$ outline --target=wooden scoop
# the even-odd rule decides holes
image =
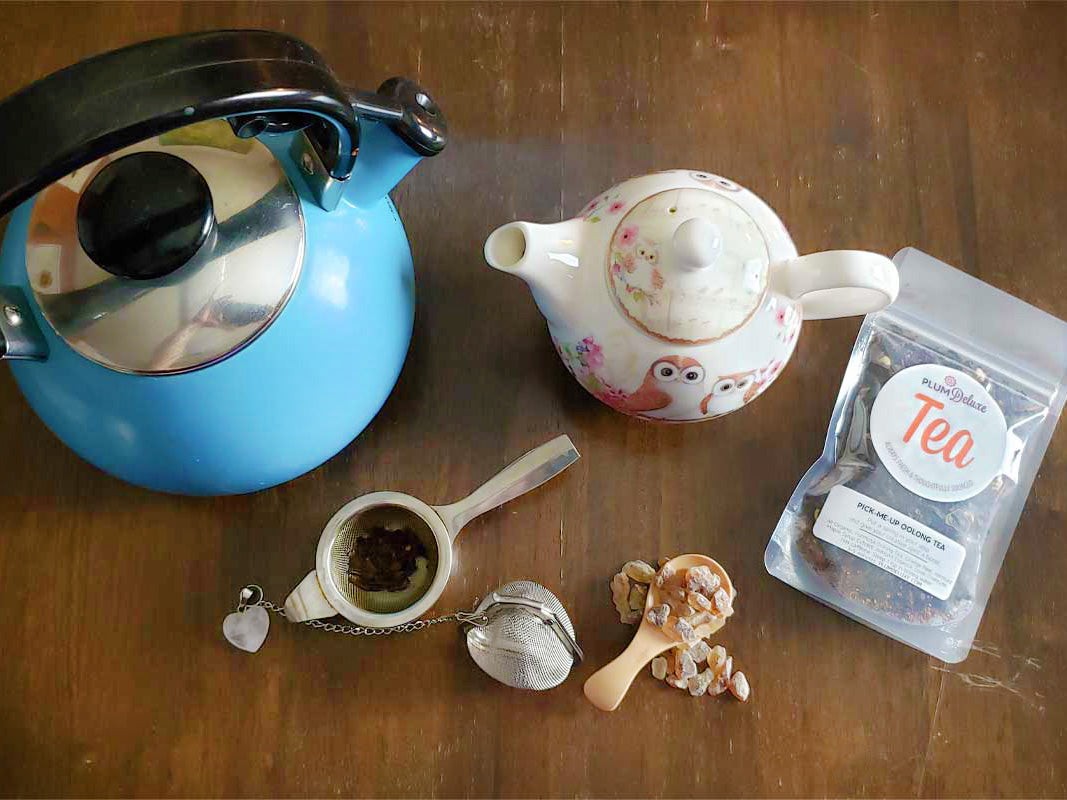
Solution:
[[[653,582],[649,589],[645,610],[637,632],[629,646],[615,659],[592,675],[584,684],[584,693],[593,705],[604,711],[613,711],[618,707],[636,676],[653,658],[681,643],[648,620],[647,611],[653,607],[661,604],[660,591]],[[696,554],[686,554],[671,559],[667,565],[678,571],[701,565],[708,567],[721,578],[722,586],[734,600],[736,592],[726,571],[715,561],[707,556]],[[709,637],[722,628],[726,621],[726,617],[718,617],[694,629],[701,639]]]

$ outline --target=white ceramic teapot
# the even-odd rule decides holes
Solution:
[[[697,421],[726,414],[750,402],[771,384],[793,352],[802,320],[865,314],[883,308],[895,299],[899,284],[896,268],[887,257],[863,251],[830,251],[800,256],[779,217],[760,198],[730,180],[706,172],[675,170],[638,177],[618,184],[589,203],[577,218],[549,225],[513,222],[494,230],[483,249],[490,266],[526,280],[547,323],[557,350],[569,370],[588,391],[615,410],[644,418],[669,421]]]

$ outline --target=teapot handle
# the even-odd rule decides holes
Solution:
[[[850,250],[838,250],[814,253],[771,265],[771,290],[800,302],[804,319],[823,319],[867,314],[884,308],[895,300],[899,291],[899,276],[895,265],[887,257],[866,251]]]

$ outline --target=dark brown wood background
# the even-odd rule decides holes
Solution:
[[[87,55],[154,36],[224,26],[268,27],[297,34],[319,48],[343,79],[370,89],[389,74],[413,75],[433,90],[451,120],[453,141],[443,156],[419,167],[395,193],[416,253],[419,299],[414,342],[399,384],[382,412],[358,440],[325,466],[283,487],[246,497],[188,500],[123,486],[79,460],[47,432],[0,369],[0,792],[13,795],[624,796],[1067,795],[1066,615],[1067,435],[1062,424],[1038,477],[969,661],[950,667],[887,640],[812,602],[764,573],[762,553],[783,504],[819,449],[858,320],[807,324],[794,360],[770,393],[741,413],[705,425],[661,427],[624,418],[593,401],[563,370],[525,286],[485,267],[480,248],[490,229],[509,219],[556,220],[573,214],[597,191],[635,173],[681,166],[714,170],[750,186],[780,212],[801,250],[917,246],[1061,317],[1067,317],[1067,158],[1067,6],[1054,4],[614,5],[238,5],[141,3],[125,5],[4,5],[0,11],[0,90],[4,94]],[[251,657],[226,645],[219,628],[244,583],[258,581],[278,603],[311,566],[320,528],[339,505],[365,491],[394,487],[433,501],[454,500],[522,452],[561,431],[571,434],[584,458],[558,480],[471,525],[458,542],[458,564],[438,611],[461,608],[506,579],[532,578],[558,592],[576,621],[587,662],[561,687],[546,694],[520,693],[495,684],[470,662],[455,628],[368,642],[275,623],[261,653]],[[642,676],[616,714],[597,713],[580,694],[582,681],[623,647],[631,634],[611,610],[606,581],[624,560],[704,550],[727,566],[740,589],[739,610],[721,638],[754,681],[752,702],[695,700]]]

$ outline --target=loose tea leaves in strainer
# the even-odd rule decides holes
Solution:
[[[769,573],[870,627],[948,662],[960,662],[966,657],[1032,483],[1062,409],[1067,381],[1067,323],[919,252],[908,248],[895,257],[904,283],[897,303],[866,318],[854,347],[831,420],[823,453],[792,495],[767,548],[764,560]]]

